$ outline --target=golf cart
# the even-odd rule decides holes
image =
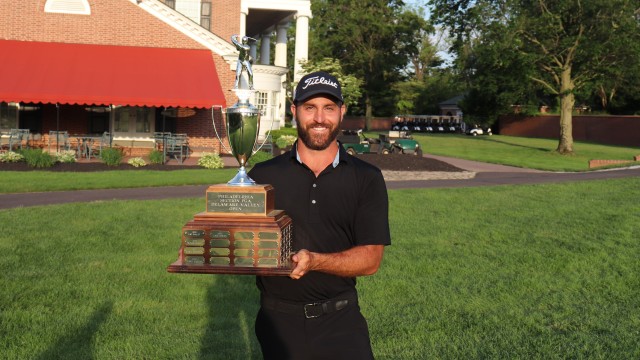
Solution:
[[[352,155],[367,153],[383,153],[382,148],[383,145],[379,139],[369,138],[364,137],[362,130],[341,130],[341,132],[336,139],[340,142],[346,151],[346,152]]]
[[[491,136],[492,134],[491,128],[486,128],[486,130],[482,128],[476,124],[472,127],[471,127],[466,131],[467,135],[476,136],[485,134]]]
[[[423,155],[422,149],[419,143],[411,136],[409,131],[402,131],[392,130],[385,134],[380,134],[379,139],[383,145],[382,150],[382,154],[394,153],[411,154],[419,156]]]

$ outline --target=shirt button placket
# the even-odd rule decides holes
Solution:
[[[317,183],[313,183],[312,186],[310,193],[310,213],[312,217],[319,215],[318,214],[318,210],[317,201],[319,197],[318,188],[318,187]]]

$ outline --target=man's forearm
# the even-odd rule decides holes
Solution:
[[[384,249],[384,245],[362,245],[337,253],[315,253],[304,249],[295,254],[292,258],[294,262],[294,268],[290,276],[295,279],[298,279],[310,271],[317,271],[345,277],[351,277],[371,275],[375,273],[378,269],[382,260]]]

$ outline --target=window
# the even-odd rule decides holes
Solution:
[[[175,9],[175,0],[163,0],[162,2],[167,6],[173,9]]]
[[[211,28],[211,2],[203,2],[205,1],[201,2],[201,6],[200,25],[204,28],[208,30],[212,29]]]
[[[255,106],[261,111],[263,118],[268,119],[275,119],[275,111],[277,107],[275,103],[277,97],[273,95],[273,92],[262,92],[258,91],[255,95]]]
[[[0,129],[4,130],[8,130],[18,128],[18,103],[12,103],[0,102]]]
[[[89,107],[91,108],[86,108],[88,116],[89,133],[96,134],[101,134],[105,132],[109,131],[110,108],[106,107]]]
[[[116,109],[114,123],[114,132],[129,133],[151,133],[151,125],[155,118],[155,108],[139,107],[121,107]]]
[[[263,92],[259,91],[255,93],[256,100],[255,98],[255,101],[256,107],[260,109],[263,114],[265,114],[267,110],[268,106],[268,92]]]
[[[88,0],[47,0],[45,4],[44,11],[47,13],[61,13],[68,14],[87,15],[91,15],[91,10],[89,5]]]
[[[151,133],[151,124],[154,119],[154,113],[153,109],[144,107],[144,108],[137,107],[136,110],[136,128],[135,133]]]

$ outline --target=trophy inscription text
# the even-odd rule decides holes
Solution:
[[[230,213],[255,213],[257,214],[265,212],[265,194],[257,193],[241,193],[207,192],[207,212]]]

